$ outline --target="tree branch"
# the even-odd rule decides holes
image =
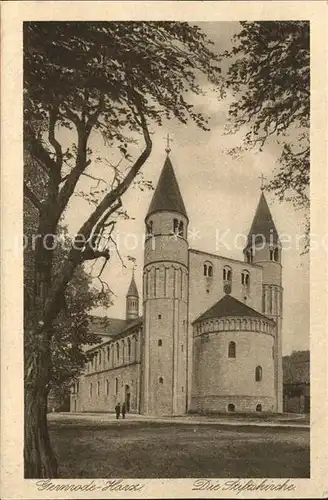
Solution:
[[[80,228],[78,234],[84,237],[85,241],[89,239],[94,227],[108,209],[112,207],[122,196],[127,190],[133,181],[135,177],[150,155],[152,148],[152,143],[146,120],[144,115],[140,96],[133,89],[131,92],[135,99],[135,104],[140,116],[140,121],[145,141],[145,148],[137,159],[124,179],[117,187],[106,195],[93,212]],[[81,257],[82,249],[72,247],[63,265],[62,272],[57,275],[52,287],[51,292],[47,298],[44,310],[44,324],[51,324],[51,322],[56,315],[58,310],[58,299],[62,293],[74,273],[75,268],[81,263]]]
[[[58,115],[58,109],[54,108],[52,108],[49,112],[49,128],[48,135],[49,143],[54,147],[56,155],[56,159],[57,169],[60,170],[62,166],[63,161],[63,157],[62,148],[60,144],[56,139],[55,136],[55,126],[57,121]]]
[[[97,107],[95,112],[92,114],[90,116],[86,124],[86,130],[87,134],[89,134],[96,123],[98,118],[102,111],[104,107],[104,95],[102,94],[99,100],[99,103]]]
[[[43,206],[39,199],[37,197],[34,193],[24,181],[24,194],[39,212],[41,213]]]

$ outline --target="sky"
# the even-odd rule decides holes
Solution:
[[[197,230],[199,238],[189,242],[189,247],[224,256],[243,260],[242,250],[233,243],[237,235],[248,233],[260,197],[261,173],[267,180],[271,180],[278,166],[279,150],[273,141],[265,145],[262,152],[254,151],[243,152],[237,160],[228,154],[228,149],[240,145],[241,139],[246,130],[234,135],[225,135],[225,128],[231,96],[219,101],[216,94],[208,89],[207,96],[194,96],[191,101],[198,109],[210,117],[210,132],[204,132],[191,123],[184,125],[172,120],[160,128],[152,128],[153,151],[142,169],[144,179],[151,181],[155,187],[165,160],[166,137],[168,132],[172,138],[170,155],[190,221],[189,228]],[[284,307],[283,332],[283,354],[309,348],[309,264],[307,255],[302,255],[297,241],[304,231],[304,213],[296,211],[290,203],[278,201],[272,193],[265,194],[280,237],[284,239],[289,238],[293,243],[283,250],[282,263],[283,267]],[[137,187],[131,187],[123,197],[123,206],[134,220],[120,220],[116,226],[115,237],[126,268],[122,266],[120,259],[114,250],[102,276],[114,293],[113,304],[108,310],[96,309],[95,314],[125,318],[125,297],[131,278],[133,264],[126,257],[130,255],[136,259],[135,276],[140,295],[142,290],[144,220],[153,194],[151,190],[140,191]],[[223,51],[230,48],[232,35],[238,31],[240,25],[234,22],[216,23],[198,23],[215,43],[213,50]],[[65,221],[71,234],[77,231],[92,209],[87,202],[76,196],[72,200],[66,212]],[[110,161],[114,161],[113,154],[98,138],[94,138],[92,148]],[[91,164],[87,171],[91,174],[106,177],[105,166]],[[79,184],[80,189],[87,190],[96,182],[85,178]],[[135,149],[141,152],[143,145],[141,140]],[[224,232],[225,245],[217,237]],[[91,272],[96,275],[98,262]]]

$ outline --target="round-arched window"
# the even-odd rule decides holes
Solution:
[[[262,405],[260,404],[259,403],[256,407],[256,411],[259,412],[263,411],[262,410]]]
[[[261,366],[257,366],[255,370],[255,380],[257,381],[261,381],[262,379],[263,374],[262,372],[262,368]]]
[[[228,411],[230,412],[234,412],[235,410],[235,405],[231,403],[228,405]]]
[[[234,341],[230,341],[229,343],[228,350],[228,357],[231,358],[236,358],[236,343]]]
[[[204,263],[203,268],[203,272],[204,276],[211,278],[213,277],[213,267],[212,263],[207,261],[207,262]]]
[[[162,384],[163,384],[163,377],[159,377],[159,383]]]

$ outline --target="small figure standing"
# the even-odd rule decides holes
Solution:
[[[126,411],[126,407],[124,402],[122,405],[122,418],[125,419]]]
[[[117,403],[116,407],[115,405],[116,419],[119,419],[121,410],[120,403]]]

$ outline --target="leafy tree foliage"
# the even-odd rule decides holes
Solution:
[[[51,343],[51,375],[49,383],[49,392],[61,395],[67,393],[72,383],[80,373],[86,362],[89,359],[84,347],[88,345],[92,345],[99,342],[99,337],[91,333],[89,327],[89,313],[98,306],[110,307],[111,303],[111,296],[109,290],[100,290],[94,286],[92,278],[85,271],[81,265],[76,270],[71,282],[67,285],[63,299],[63,306],[53,324],[53,335]],[[26,198],[24,204],[24,235],[25,239],[24,254],[24,279],[25,305],[24,309],[26,328],[31,322],[31,317],[34,313],[33,306],[33,296],[35,292],[35,277],[34,268],[35,264],[33,246],[33,238],[37,233],[37,214],[35,208]],[[69,250],[70,239],[65,228],[60,226],[58,231],[57,242],[54,252],[54,275],[59,271],[62,262]],[[25,351],[29,353],[29,346],[25,344]]]
[[[279,169],[275,176],[268,184],[267,188],[277,194],[280,200],[285,199],[292,201],[296,207],[308,208],[309,202],[310,151],[309,140],[310,98],[310,53],[309,46],[310,40],[309,23],[298,21],[267,21],[263,22],[241,22],[241,30],[233,39],[234,45],[232,51],[225,54],[231,61],[227,77],[228,86],[236,98],[230,108],[229,132],[235,132],[247,125],[249,129],[245,136],[245,147],[263,147],[270,137],[275,138],[282,146]]]
[[[51,447],[46,422],[46,403],[51,374],[51,349],[55,343],[60,351],[64,338],[56,339],[55,324],[64,307],[63,297],[77,269],[84,261],[102,258],[107,262],[110,257],[108,246],[116,219],[122,208],[122,197],[132,183],[137,182],[147,187],[147,181],[142,182],[141,169],[152,150],[151,131],[169,118],[185,123],[192,119],[201,129],[207,129],[207,118],[196,111],[190,102],[189,95],[202,93],[199,77],[206,78],[220,90],[219,58],[211,50],[210,43],[199,28],[186,23],[164,22],[26,22],[24,26],[24,147],[27,160],[24,175],[24,194],[37,210],[37,233],[40,237],[35,249],[35,290],[32,296],[31,306],[33,313],[29,326],[25,328],[25,443],[25,477],[53,477],[57,475],[57,462]],[[72,196],[78,193],[78,184],[83,175],[97,182],[91,193],[85,193],[92,207],[91,213],[83,223],[60,265],[56,268],[52,244]],[[92,151],[92,140],[98,136],[103,138],[108,151],[107,159],[99,157]],[[105,182],[99,172],[99,163],[108,168],[108,178]],[[42,175],[43,183],[35,186],[33,178]],[[108,160],[109,154],[116,158],[115,163]]]

